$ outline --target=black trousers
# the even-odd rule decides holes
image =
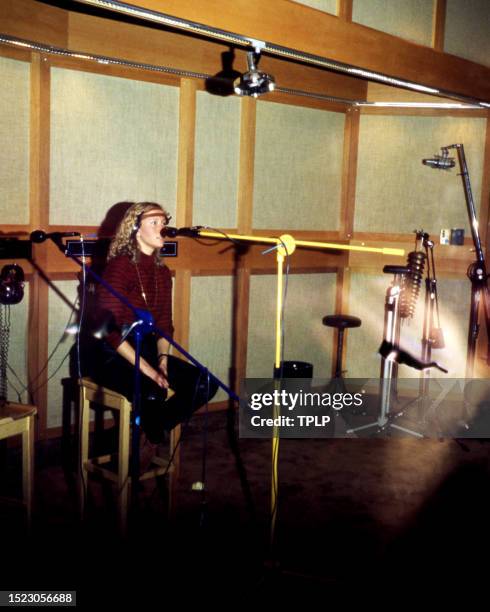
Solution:
[[[167,391],[161,388],[153,381],[141,373],[140,377],[141,399],[141,425],[149,440],[155,444],[164,439],[165,431],[171,431],[177,424],[187,421],[192,414],[214,397],[218,388],[216,383],[200,372],[198,368],[174,356],[168,356],[168,383],[174,394],[167,400]],[[133,402],[135,369],[126,359],[121,356],[105,341],[97,341],[84,346],[81,357],[82,375],[88,375],[98,384],[113,390],[125,396],[129,401]],[[141,354],[154,368],[158,369],[156,339],[150,335],[142,344]]]

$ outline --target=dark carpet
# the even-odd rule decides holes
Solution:
[[[132,512],[128,538],[122,539],[116,531],[114,490],[107,484],[91,478],[86,521],[78,521],[73,448],[68,463],[61,440],[44,441],[37,444],[35,510],[31,533],[26,531],[21,508],[0,505],[3,533],[2,589],[77,590],[79,605],[168,605],[170,596],[181,601],[207,600],[222,604],[273,597],[278,602],[299,595],[305,602],[339,592],[348,602],[361,594],[381,595],[394,588],[404,595],[477,583],[486,570],[482,555],[488,550],[490,506],[489,443],[484,440],[418,440],[413,438],[310,440],[281,440],[279,459],[279,501],[275,546],[270,549],[271,441],[236,439],[229,414],[210,413],[205,437],[205,417],[195,416],[184,432],[181,447],[181,468],[173,519],[166,517],[167,488],[165,479],[146,481],[139,492],[137,508]],[[10,447],[2,450],[0,495],[20,494],[20,449]],[[192,486],[205,479],[204,493]],[[108,430],[106,444],[113,444],[112,434]]]

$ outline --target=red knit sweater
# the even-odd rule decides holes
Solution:
[[[117,291],[123,295],[134,307],[150,311],[154,319],[155,325],[168,335],[173,336],[172,309],[172,282],[170,270],[165,266],[157,266],[153,255],[148,256],[140,251],[138,263],[133,263],[128,256],[121,255],[109,260],[103,274],[103,278]],[[100,309],[104,311],[110,311],[113,315],[118,328],[126,324],[131,324],[134,320],[133,312],[99,284],[98,293],[98,304]],[[107,341],[115,348],[121,343],[121,336],[120,331],[113,331],[107,337]],[[146,303],[142,294],[143,290],[146,297]]]

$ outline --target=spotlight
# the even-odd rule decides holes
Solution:
[[[248,71],[243,74],[233,82],[234,91],[237,95],[257,97],[260,95],[273,91],[275,87],[275,78],[265,72],[260,72],[257,68],[260,58],[260,49],[256,49],[247,53],[247,57]]]

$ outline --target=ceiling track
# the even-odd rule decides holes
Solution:
[[[45,44],[0,33],[0,44],[4,44],[37,52],[51,55],[91,61],[99,64],[120,66],[166,74],[174,75],[181,78],[193,78],[201,80],[206,80],[212,78],[212,75],[175,68],[167,66],[142,63],[114,57],[83,52]],[[279,86],[274,89],[277,92],[329,102],[353,106],[367,103],[363,100],[357,100],[337,97],[320,93],[311,92],[289,88],[284,88]]]
[[[72,0],[75,2],[92,6],[123,14],[135,18],[153,22],[169,27],[212,38],[229,44],[248,47],[260,47],[261,51],[272,55],[303,62],[329,70],[346,74],[351,76],[424,93],[451,98],[466,103],[490,109],[490,103],[443,89],[437,89],[374,71],[366,70],[361,67],[347,64],[316,55],[254,39],[250,37],[220,29],[210,26],[176,17],[160,12],[113,0]]]

